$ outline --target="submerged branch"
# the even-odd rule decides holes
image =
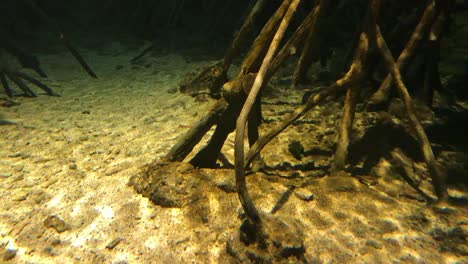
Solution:
[[[264,244],[266,236],[259,213],[254,204],[248,192],[245,179],[244,160],[244,135],[247,119],[263,84],[265,80],[265,76],[275,53],[283,37],[293,15],[300,1],[301,0],[292,0],[291,4],[286,12],[265,56],[262,64],[244,105],[237,120],[236,126],[235,145],[235,167],[236,185],[239,198],[249,220],[254,226],[258,236],[257,238],[260,245]]]

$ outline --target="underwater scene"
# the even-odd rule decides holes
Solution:
[[[468,263],[468,1],[321,0],[137,0],[68,0],[1,0],[0,9],[0,263],[388,263]]]

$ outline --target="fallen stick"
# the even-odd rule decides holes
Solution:
[[[446,202],[448,199],[448,194],[445,180],[445,176],[441,172],[436,163],[432,149],[428,138],[424,130],[415,113],[411,97],[404,83],[403,82],[401,74],[383,37],[377,24],[376,27],[376,40],[378,49],[384,60],[386,67],[391,74],[401,99],[403,100],[410,124],[415,134],[420,145],[424,160],[428,168],[436,194],[440,202]]]
[[[427,6],[419,22],[403,50],[400,54],[397,60],[396,65],[400,71],[404,71],[407,65],[408,65],[421,41],[423,39],[426,32],[433,20],[435,15],[435,5],[434,1],[430,1]],[[389,73],[384,80],[378,89],[370,98],[368,104],[369,107],[372,108],[383,103],[388,99],[391,86],[393,83],[392,75]]]

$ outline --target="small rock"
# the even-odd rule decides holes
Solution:
[[[175,242],[176,245],[185,243],[190,241],[190,237],[187,237],[180,239],[176,241]]]
[[[300,141],[294,141],[290,143],[289,142],[288,149],[289,151],[297,160],[301,160],[304,153],[304,148]]]
[[[50,256],[57,256],[58,254],[58,252],[52,247],[45,247],[43,251],[45,253],[49,255]]]
[[[75,163],[71,163],[70,165],[69,163],[69,168],[73,170],[76,170],[77,169],[77,165]]]
[[[111,250],[115,248],[123,239],[119,237],[117,238],[116,238],[109,242],[106,246],[107,249]]]
[[[384,220],[376,220],[376,226],[380,232],[384,234],[391,233],[395,231],[398,231],[398,226],[393,222],[392,221],[383,219]]]
[[[296,197],[297,197],[302,200],[307,201],[312,201],[314,198],[314,194],[310,191],[306,189],[302,188],[301,189],[297,189],[295,192]]]
[[[90,138],[86,135],[83,135],[79,137],[79,140],[82,141],[86,141]]]
[[[452,206],[451,208],[448,204],[444,203],[437,203],[433,205],[432,204],[432,209],[435,213],[443,215],[453,215],[456,211]]]
[[[12,200],[15,201],[22,201],[26,200],[26,199],[29,194],[29,192],[24,190],[20,190],[20,191],[13,195]]]
[[[37,204],[40,204],[48,200],[50,197],[47,192],[44,191],[40,189],[37,189],[32,192],[30,196],[31,196],[30,200],[31,200]]]
[[[69,229],[69,227],[66,223],[66,222],[62,220],[62,219],[55,215],[50,215],[45,219],[43,223],[45,227],[49,228],[53,228],[59,233],[61,233]]]
[[[373,186],[379,183],[378,182],[376,178],[376,177],[371,176],[366,176],[362,175],[357,177],[357,178],[359,181],[359,182],[367,186]]]
[[[80,113],[84,114],[90,114],[90,111],[89,110],[85,110]]]
[[[53,246],[57,246],[61,244],[61,240],[59,239],[54,239],[53,241],[52,239],[51,245]]]
[[[22,153],[20,152],[15,152],[17,153],[10,154],[7,156],[11,158],[20,157],[22,156]]]
[[[377,249],[381,249],[382,247],[382,246],[378,241],[372,240],[371,239],[366,241],[366,245]]]
[[[0,173],[0,178],[7,178],[11,177],[12,174],[10,173]]]
[[[24,165],[20,164],[16,165],[13,166],[15,167],[13,167],[16,172],[20,172],[23,171],[24,167]]]
[[[3,255],[3,259],[4,261],[8,261],[12,259],[16,256],[17,250],[13,249],[9,249],[5,251]]]
[[[113,166],[115,167],[111,167],[107,169],[106,168],[105,175],[106,176],[110,176],[115,174],[121,171],[122,169],[122,168],[118,166]]]

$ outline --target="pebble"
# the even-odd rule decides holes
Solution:
[[[312,201],[314,199],[314,195],[311,191],[301,188],[303,189],[299,189],[295,190],[295,195],[300,199],[306,201]]]
[[[119,172],[122,170],[122,167],[118,166],[113,166],[115,167],[111,167],[107,169],[106,168],[105,174],[106,176],[110,176]]]
[[[372,240],[371,239],[366,241],[366,245],[377,249],[381,249],[382,247],[382,246],[378,241]]]
[[[44,248],[43,252],[49,255],[50,256],[57,256],[59,253],[52,247],[48,247]]]
[[[24,167],[24,165],[20,164],[16,165],[13,166],[15,171],[18,172],[19,172],[23,171]]]
[[[22,159],[26,159],[30,157],[32,155],[29,153],[21,153],[21,157]]]
[[[69,229],[69,227],[64,220],[63,220],[59,217],[55,215],[50,215],[45,219],[43,223],[45,227],[49,228],[53,228],[59,233],[61,233]]]
[[[27,196],[28,196],[29,192],[24,190],[20,190],[20,191],[13,195],[12,200],[15,201],[22,201],[26,200]]]
[[[17,250],[13,249],[9,249],[4,253],[3,258],[4,261],[8,261],[12,259],[16,256],[17,252]]]
[[[22,156],[22,153],[20,152],[15,152],[17,153],[9,154],[8,157],[13,158]]]
[[[111,250],[115,248],[123,239],[119,237],[117,238],[116,238],[109,242],[106,246],[107,249]]]
[[[12,174],[10,173],[0,173],[0,178],[8,178],[12,176]]]

